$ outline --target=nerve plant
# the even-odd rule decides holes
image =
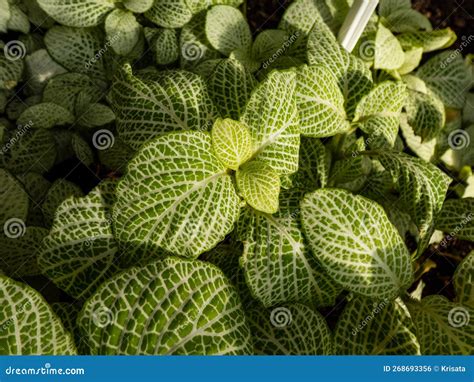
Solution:
[[[426,251],[443,250],[453,238],[474,241],[473,156],[469,144],[473,131],[472,59],[448,50],[425,60],[422,54],[449,47],[457,38],[450,29],[433,30],[427,18],[410,8],[410,2],[383,0],[352,55],[339,46],[335,36],[351,4],[343,0],[295,0],[285,13],[277,29],[263,31],[253,38],[246,20],[238,8],[242,1],[128,0],[124,2],[51,0],[1,1],[0,30],[23,34],[2,44],[0,106],[5,115],[0,121],[1,209],[0,354],[473,354],[474,347],[472,274],[474,254],[464,257],[453,276],[455,300],[425,292],[422,277],[427,270]],[[57,175],[59,167],[71,160],[89,169],[100,182],[92,188]],[[52,282],[67,298],[41,297],[43,287],[33,288],[38,277],[46,287]],[[30,32],[30,24],[42,26],[44,33]]]

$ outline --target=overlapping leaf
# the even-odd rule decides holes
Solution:
[[[85,305],[78,319],[78,324],[89,346],[91,354],[126,355],[153,355],[164,354],[189,355],[248,354],[251,350],[250,332],[246,323],[237,293],[224,276],[215,266],[199,261],[185,261],[173,257],[169,257],[140,268],[134,267],[106,282]]]
[[[436,228],[451,235],[465,240],[474,241],[474,198],[464,198],[462,199],[450,199],[445,202],[436,220]]]
[[[454,286],[456,293],[456,298],[458,302],[462,304],[470,307],[474,309],[474,285],[473,281],[474,273],[474,252],[471,251],[468,255],[458,266],[453,276],[453,280]]]
[[[306,195],[301,204],[303,228],[312,252],[332,278],[347,289],[368,297],[377,298],[392,298],[410,285],[413,276],[409,254],[402,239],[387,217],[382,207],[370,200],[360,196],[356,196],[344,190],[336,189],[321,189]]]

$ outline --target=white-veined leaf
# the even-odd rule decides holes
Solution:
[[[5,236],[11,236],[18,237],[24,234],[25,227],[24,226],[28,214],[29,198],[22,185],[16,178],[7,171],[3,169],[0,169],[0,223],[1,237]]]
[[[408,310],[400,298],[394,301],[384,300],[370,300],[365,298],[357,297],[348,303],[338,320],[334,334],[337,354],[346,355],[420,355],[420,346],[415,334],[415,327]]]
[[[144,28],[145,35],[152,50],[155,54],[155,60],[158,65],[167,65],[177,61],[180,55],[178,36],[177,30],[169,28]]]
[[[424,31],[403,33],[397,36],[398,39],[403,48],[408,48],[419,47],[423,48],[424,53],[430,52],[435,50],[448,48],[450,46],[456,41],[456,34],[449,28],[444,29],[438,29],[431,31]]]
[[[217,157],[226,167],[235,171],[252,156],[253,150],[252,138],[248,129],[243,123],[229,119],[217,119],[212,130],[212,144],[214,152]]]
[[[327,324],[323,316],[317,311],[303,304],[294,303],[281,306],[274,307],[274,309],[252,309],[246,313],[253,336],[256,353],[262,355],[330,355],[334,354],[334,345],[331,333]]]
[[[42,208],[45,219],[48,223],[52,224],[53,220],[54,220],[57,208],[61,205],[63,201],[71,197],[79,197],[83,195],[81,189],[75,184],[64,179],[57,179],[51,186],[46,194],[42,204]]]
[[[141,30],[141,26],[137,21],[133,13],[119,9],[116,9],[107,15],[105,22],[105,29],[108,41],[116,53],[123,56],[128,55],[133,49],[138,42]]]
[[[225,59],[217,64],[208,81],[209,87],[209,92],[221,116],[230,118],[237,120],[241,116],[254,88],[256,87],[257,81],[250,71],[242,65],[239,61],[230,59]]]
[[[154,4],[154,0],[123,0],[123,5],[129,10],[135,13],[143,13],[150,9],[153,5]]]
[[[274,71],[262,82],[255,88],[240,120],[249,127],[254,144],[254,154],[255,160],[268,163],[277,172],[281,175],[288,175],[293,173],[297,170],[300,139],[295,95],[296,79],[296,74],[291,71]]]
[[[63,290],[76,299],[86,298],[96,290],[102,282],[109,278],[113,272],[113,261],[118,249],[113,236],[111,224],[111,201],[115,186],[114,182],[107,181],[102,183],[88,195],[81,198],[70,198],[61,203],[57,209],[53,225],[44,243],[38,259],[39,266],[44,274]]]
[[[0,89],[7,90],[11,90],[15,88],[20,81],[22,77],[24,66],[23,60],[19,59],[14,60],[10,59],[3,53],[0,56]],[[4,53],[8,49],[4,48]],[[14,43],[12,46],[15,47]]]
[[[235,290],[217,267],[201,261],[189,261],[168,257],[140,268],[134,267],[104,283],[101,287],[85,305],[78,318],[78,324],[90,348],[91,354],[126,355],[156,355],[161,354],[190,355],[249,354],[252,350],[250,334],[238,296]]]
[[[76,355],[76,349],[72,337],[64,328],[59,319],[39,292],[24,284],[15,281],[5,276],[0,276],[0,323],[2,323],[2,330],[0,334],[0,354],[5,355]]]
[[[238,240],[244,244],[244,252],[240,261],[244,271],[248,286],[253,296],[267,307],[291,301],[307,302],[319,307],[332,306],[341,291],[340,287],[330,278],[320,265],[311,255],[305,245],[299,222],[300,210],[299,204],[301,195],[298,191],[283,192],[279,200],[280,210],[274,215],[265,214],[249,208],[244,209],[238,225],[236,233]]]
[[[114,208],[116,238],[132,252],[140,246],[149,249],[162,248],[183,257],[194,258],[218,244],[233,228],[234,222],[238,219],[240,202],[233,185],[232,180],[226,169],[212,153],[211,138],[210,134],[201,132],[179,132],[157,138],[144,147],[128,165],[128,172],[117,187],[117,202]]]
[[[224,55],[228,56],[234,51],[241,49],[250,49],[252,42],[252,37],[249,25],[241,12],[237,9],[230,6],[222,5],[218,5],[209,10],[206,17],[206,24],[205,28],[208,41],[213,47]]]
[[[329,137],[344,132],[350,128],[344,108],[345,99],[340,89],[336,78],[328,67],[320,66],[303,66],[297,71],[296,101],[299,114],[300,126],[302,135],[316,138]]]
[[[185,0],[155,0],[152,7],[143,14],[151,21],[160,26],[168,28],[179,28],[185,25],[192,17],[192,12],[188,7]]]
[[[208,130],[215,117],[215,109],[212,101],[207,91],[205,81],[198,75],[184,71],[166,71],[153,74],[154,78],[146,78],[142,79],[133,75],[130,66],[126,65],[120,70],[115,79],[109,95],[109,102],[114,109],[117,121],[117,129],[121,139],[133,148],[138,149],[145,143],[155,137],[169,132],[183,130]]]
[[[376,34],[375,41],[374,69],[396,70],[402,66],[405,60],[405,56],[402,47],[396,37],[391,33],[389,29],[385,28],[382,23],[379,23],[378,29]]]
[[[241,166],[236,173],[236,183],[240,193],[245,200],[250,206],[259,211],[270,214],[277,212],[279,206],[278,202],[281,185],[279,175],[267,164],[263,162],[250,161]]]
[[[44,102],[29,107],[19,116],[17,123],[23,126],[31,126],[38,129],[48,129],[57,126],[72,124],[74,121],[74,116],[66,109],[56,104],[48,102]]]
[[[466,95],[470,88],[471,82],[469,71],[460,55],[454,51],[449,50],[441,53],[432,58],[417,70],[417,76],[421,78],[436,95],[441,99],[445,106],[458,109],[462,109],[465,103]]]
[[[115,6],[114,1],[106,0],[38,0],[40,7],[50,16],[62,25],[74,27],[89,27],[99,25],[104,19],[106,14],[112,10]]]
[[[310,247],[315,257],[320,261],[327,272],[332,278],[347,289],[371,298],[392,298],[410,286],[413,279],[412,268],[408,251],[402,239],[395,228],[388,219],[384,209],[376,203],[363,197],[354,195],[347,191],[338,189],[321,189],[306,195],[301,204],[303,228]]]
[[[432,295],[422,299],[421,302],[410,302],[408,305],[415,324],[417,337],[421,347],[421,354],[426,355],[471,355],[473,351],[474,335],[474,325],[471,320],[474,315],[474,309],[455,303],[449,301],[444,296]]]
[[[468,306],[474,309],[474,285],[473,281],[474,275],[474,251],[471,251],[463,260],[458,266],[453,276],[453,280],[454,286],[456,293],[456,300],[460,303],[464,305]]]
[[[450,199],[446,200],[436,220],[436,229],[437,229],[449,234],[454,237],[465,240],[474,241],[474,198],[464,198],[462,199]]]

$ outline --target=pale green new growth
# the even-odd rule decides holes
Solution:
[[[249,160],[253,152],[253,145],[249,130],[243,123],[229,119],[217,119],[212,130],[212,144],[214,152],[220,161],[228,168],[234,170],[238,170],[239,166]]]
[[[262,162],[251,161],[245,164],[237,171],[236,176],[237,185],[240,192],[243,197],[250,206],[262,212],[272,214],[278,211],[278,202],[281,184],[279,175],[268,165]]]

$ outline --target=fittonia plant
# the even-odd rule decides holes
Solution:
[[[338,43],[335,36],[350,7],[345,0],[296,0],[288,7],[277,29],[264,30],[254,37],[237,1],[151,0],[101,1],[40,0],[0,1],[0,28],[4,53],[0,60],[0,143],[0,223],[3,228],[0,240],[0,354],[472,354],[474,350],[474,297],[472,283],[474,253],[463,257],[453,276],[454,299],[423,290],[428,258],[435,252],[449,254],[450,240],[474,241],[474,155],[469,143],[474,137],[473,57],[462,58],[461,50],[446,50],[457,38],[450,29],[433,29],[426,17],[411,9],[409,1],[382,1],[355,50],[349,54]],[[83,178],[70,175],[79,165]]]

